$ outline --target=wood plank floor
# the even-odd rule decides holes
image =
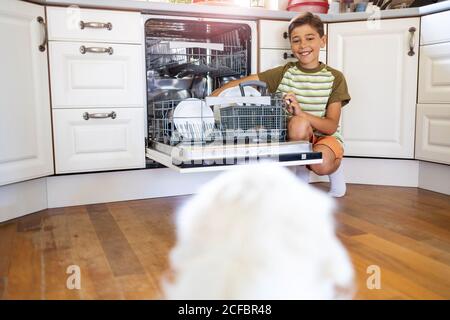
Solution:
[[[179,197],[151,199],[44,210],[0,225],[0,299],[161,299],[160,281],[168,266],[167,255],[174,242],[174,230],[173,219],[175,210],[191,197]],[[357,288],[356,299],[450,299],[450,197],[421,189],[362,185],[349,185],[347,197],[338,200],[337,221],[337,234],[349,251],[357,273]],[[79,265],[81,272],[81,290],[70,290],[66,289],[67,269],[71,265]],[[369,276],[366,269],[372,265],[379,266],[381,271],[381,289],[368,289],[366,283]],[[325,188],[326,184],[314,184],[319,188]]]

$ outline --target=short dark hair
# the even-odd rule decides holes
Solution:
[[[324,26],[322,20],[316,15],[314,15],[310,12],[306,12],[301,14],[295,18],[291,20],[288,30],[289,38],[290,40],[292,32],[296,27],[304,25],[309,25],[317,31],[320,37],[323,37],[324,33]]]

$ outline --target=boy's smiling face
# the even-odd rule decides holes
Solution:
[[[319,58],[320,48],[325,47],[326,39],[325,35],[321,37],[317,31],[309,25],[305,24],[294,28],[291,33],[291,47],[292,51],[295,56],[299,61],[301,66],[307,69],[311,69],[316,68],[319,64]]]

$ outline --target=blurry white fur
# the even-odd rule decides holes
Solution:
[[[349,257],[334,233],[333,200],[324,193],[300,181],[288,170],[275,165],[264,164],[228,171],[204,186],[177,214],[177,242],[170,255],[170,263],[174,278],[172,282],[163,284],[166,298],[171,299],[323,299],[352,298],[353,270]]]

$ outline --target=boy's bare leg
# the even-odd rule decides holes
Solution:
[[[299,116],[294,116],[289,120],[288,127],[288,141],[310,141],[313,133],[312,127],[307,119]],[[291,169],[296,175],[299,179],[306,183],[309,183],[309,170],[303,165],[299,166],[291,167]]]

